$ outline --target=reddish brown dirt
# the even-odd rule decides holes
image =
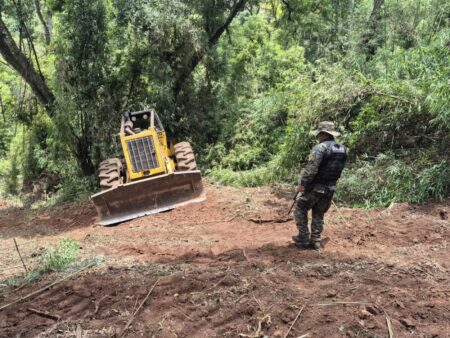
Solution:
[[[423,206],[395,205],[388,209],[367,211],[333,207],[327,215],[325,235],[328,241],[323,251],[299,250],[289,242],[295,231],[293,220],[285,217],[290,201],[279,197],[270,188],[240,189],[208,186],[208,201],[167,212],[138,219],[113,227],[94,227],[95,213],[89,204],[73,205],[34,212],[4,207],[0,209],[0,281],[13,274],[20,274],[20,262],[11,244],[13,237],[17,239],[27,262],[32,266],[43,248],[63,237],[75,238],[81,243],[81,257],[105,256],[104,264],[75,276],[36,296],[0,311],[0,337],[118,337],[132,314],[158,279],[158,284],[124,336],[133,337],[284,337],[299,312],[303,308],[288,337],[379,337],[388,337],[386,314],[391,320],[394,337],[450,337],[449,219],[450,201]],[[16,291],[3,285],[3,290],[10,293],[0,299],[2,305],[29,294],[65,274],[50,274],[29,286]],[[59,322],[28,312],[29,307],[61,317]]]

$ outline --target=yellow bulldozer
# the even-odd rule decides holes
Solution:
[[[189,142],[168,143],[167,135],[155,110],[145,110],[134,112],[124,112],[121,117],[121,126],[119,135],[123,156],[119,158],[111,158],[101,162],[99,168],[99,177],[101,192],[91,196],[92,201],[96,208],[99,218],[99,225],[111,225],[135,218],[172,209],[186,204],[205,200],[205,194],[202,183],[201,174],[197,167],[194,154]]]

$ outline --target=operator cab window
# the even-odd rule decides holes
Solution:
[[[135,133],[142,132],[140,131],[145,130],[149,128],[150,124],[150,113],[145,113],[143,114],[131,116],[131,120],[133,123],[133,128]]]

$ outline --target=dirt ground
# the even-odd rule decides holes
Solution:
[[[0,281],[22,273],[23,268],[15,250],[13,238],[17,240],[26,263],[33,266],[44,249],[64,238],[74,238],[81,243],[81,258],[104,257],[104,264],[74,275],[47,290],[0,311],[0,337],[120,337],[128,321],[133,319],[122,337],[408,337],[450,337],[450,284],[449,233],[450,201],[419,206],[397,204],[388,209],[362,210],[332,207],[327,216],[324,236],[326,245],[320,252],[300,249],[291,244],[290,238],[295,232],[294,220],[286,216],[290,201],[280,188],[237,189],[207,185],[207,202],[195,204],[164,213],[141,218],[112,227],[95,226],[95,211],[90,204],[70,205],[38,211],[21,210],[0,202]],[[0,306],[29,294],[68,274],[50,274],[32,284],[18,290],[1,284]],[[34,313],[30,308],[61,318],[57,320]],[[136,315],[132,316],[147,295],[148,299]]]

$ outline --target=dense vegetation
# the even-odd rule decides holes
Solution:
[[[96,186],[95,172],[100,161],[112,153],[110,136],[117,131],[121,111],[153,107],[158,110],[170,135],[193,143],[204,171],[214,180],[226,184],[251,186],[276,182],[296,182],[299,170],[314,142],[309,133],[320,120],[335,120],[343,134],[341,140],[351,148],[350,163],[341,182],[338,198],[354,205],[374,206],[403,201],[421,202],[429,198],[442,198],[448,195],[450,183],[449,154],[450,136],[450,2],[445,0],[183,0],[70,0],[0,0],[0,51],[3,58],[0,63],[0,174],[5,195],[26,194],[39,182],[45,181],[43,190],[57,189],[59,198],[71,198]]]

